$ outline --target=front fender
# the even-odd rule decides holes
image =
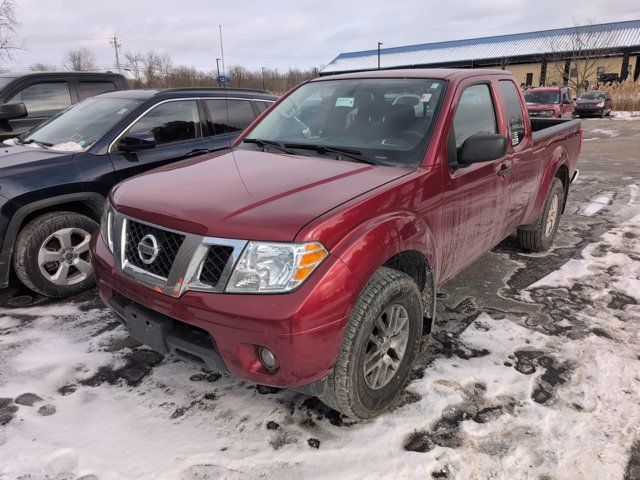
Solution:
[[[365,285],[374,272],[395,255],[401,252],[411,250],[417,251],[423,254],[431,271],[433,283],[436,284],[437,259],[434,254],[435,250],[434,236],[431,228],[424,219],[409,211],[400,211],[387,213],[362,223],[352,230],[333,248],[331,253],[341,259],[360,281]]]

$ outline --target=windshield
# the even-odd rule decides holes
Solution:
[[[289,153],[312,155],[326,155],[343,160],[386,165],[415,166],[421,164],[446,84],[443,80],[430,79],[355,79],[318,81],[304,84],[272,110],[247,136],[240,148],[270,148],[274,146]]]
[[[85,151],[105,134],[134,109],[140,105],[141,101],[132,99],[104,97],[92,97],[70,107],[29,132],[19,139],[21,143],[33,143],[48,146],[54,149],[80,151]]]
[[[580,99],[587,100],[604,100],[605,98],[605,93],[599,92],[589,92],[582,95],[581,95]]]
[[[524,98],[527,104],[556,104],[560,103],[560,96],[559,92],[524,92]]]

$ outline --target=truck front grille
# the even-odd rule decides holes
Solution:
[[[200,274],[200,282],[215,287],[218,283],[223,272],[234,250],[232,246],[212,245],[209,249]]]
[[[169,231],[131,220],[127,221],[126,239],[124,249],[125,259],[131,264],[138,268],[165,279],[168,277],[178,252],[186,236],[173,232]],[[139,253],[139,245],[146,237],[149,241],[152,236],[157,243],[158,247],[157,255],[155,257],[147,255],[147,260],[152,259],[151,263],[144,263]]]

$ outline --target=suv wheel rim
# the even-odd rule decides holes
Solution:
[[[549,210],[546,223],[545,234],[548,237],[552,235],[553,229],[555,225],[558,213],[559,202],[558,195],[554,195]]]
[[[42,244],[38,252],[38,266],[45,279],[56,285],[65,286],[77,284],[85,280],[93,272],[89,257],[89,244],[91,235],[87,231],[77,228],[66,228],[57,231],[50,235]]]
[[[374,390],[381,389],[389,383],[398,370],[403,359],[409,338],[409,315],[404,306],[397,304],[389,305],[377,318],[372,331],[369,337],[363,367],[365,381],[368,387]]]

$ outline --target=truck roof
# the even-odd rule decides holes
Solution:
[[[354,78],[424,78],[450,80],[474,76],[501,75],[513,75],[509,72],[504,70],[494,69],[466,69],[424,68],[416,69],[395,69],[368,71],[357,72],[335,75],[329,75],[316,78],[311,81],[323,81],[335,79]]]
[[[563,89],[567,89],[570,87],[564,86],[547,86],[545,87],[540,87],[530,88],[525,91],[528,92],[533,92],[531,91],[540,92],[557,92]]]

